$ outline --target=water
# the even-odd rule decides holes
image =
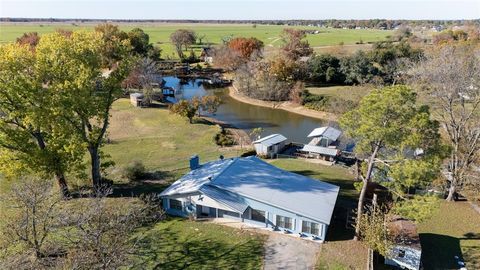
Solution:
[[[216,95],[221,98],[222,104],[219,108],[216,114],[212,116],[217,119],[249,132],[253,129],[261,126],[264,130],[262,137],[275,133],[279,133],[287,137],[290,142],[308,143],[307,135],[314,129],[327,123],[323,120],[309,117],[282,110],[252,105],[235,100],[228,95],[227,89],[205,89],[202,84],[204,80],[200,79],[196,79],[182,82],[181,80],[175,77],[164,77],[167,86],[177,89],[179,93],[175,98],[178,99],[190,99],[195,96]]]

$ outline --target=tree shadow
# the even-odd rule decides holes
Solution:
[[[166,171],[156,171],[145,173],[142,179],[135,181],[131,181],[127,183],[112,183],[112,197],[137,197],[142,194],[156,194],[160,193],[173,183],[176,180],[177,176],[174,172]]]
[[[422,250],[422,262],[425,269],[458,269],[460,268],[455,257],[456,256],[463,261],[463,255],[460,246],[460,238],[444,235],[429,233],[419,233]]]

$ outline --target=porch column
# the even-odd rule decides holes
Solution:
[[[214,208],[216,209],[216,218],[218,218],[218,208]]]

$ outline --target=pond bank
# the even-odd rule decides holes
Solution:
[[[338,115],[331,113],[322,111],[318,111],[306,108],[300,105],[294,104],[288,101],[279,102],[267,101],[259,100],[248,97],[240,93],[234,86],[229,86],[229,96],[238,101],[252,105],[284,110],[289,112],[322,120],[335,121],[338,119]]]
[[[248,134],[245,130],[238,128],[230,124],[214,118],[205,116],[201,116],[201,119],[203,119],[208,122],[212,124],[218,125],[228,131],[232,134],[234,139],[237,143],[238,144],[234,146],[238,146],[242,148],[250,148],[252,142],[249,135]]]

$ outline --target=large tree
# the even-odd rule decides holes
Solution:
[[[66,124],[65,120],[60,118],[53,105],[58,101],[48,86],[48,82],[55,75],[46,71],[47,66],[40,59],[51,56],[38,52],[32,51],[28,45],[10,44],[0,47],[0,161],[0,169],[5,176],[15,177],[22,174],[31,173],[40,174],[46,177],[55,177],[64,196],[68,196],[68,189],[66,178],[67,172],[77,171],[81,164],[83,153],[81,144],[76,136]],[[42,46],[43,40],[36,46]]]
[[[263,42],[259,40],[256,38],[247,38],[239,37],[233,39],[228,42],[228,47],[233,50],[237,52],[245,59],[249,60],[253,54],[254,56],[254,53],[259,53],[263,47],[264,46]]]
[[[185,54],[182,52],[188,50],[188,47],[196,42],[196,34],[194,31],[186,29],[178,29],[170,35],[170,40],[174,45],[178,54],[179,58],[183,59]]]
[[[415,81],[428,101],[433,106],[435,114],[438,118],[451,149],[445,174],[449,184],[448,201],[452,201],[458,191],[467,185],[479,185],[478,168],[473,165],[480,160],[480,51],[477,47],[458,45],[442,46],[428,52],[425,57],[412,71]],[[470,184],[469,181],[477,181]]]
[[[126,54],[108,74],[102,73],[103,67],[101,54],[104,44],[101,34],[94,32],[73,32],[69,38],[56,33],[42,36],[42,40],[37,47],[38,61],[42,68],[44,83],[55,98],[54,102],[55,112],[64,119],[86,147],[90,155],[91,175],[94,188],[98,188],[102,185],[101,166],[101,159],[102,155],[101,147],[104,143],[104,137],[108,127],[110,118],[110,110],[113,102],[122,95],[121,83],[128,74],[130,59]]]
[[[416,104],[416,95],[410,88],[403,86],[394,86],[375,90],[362,99],[358,108],[345,114],[339,121],[347,135],[355,139],[357,143],[355,149],[356,157],[361,161],[359,165],[358,176],[362,182],[357,209],[356,239],[360,234],[360,226],[364,211],[364,203],[368,185],[374,180],[389,183],[393,177],[393,184],[387,184],[395,194],[404,199],[408,199],[404,194],[408,188],[422,185],[434,179],[438,170],[438,148],[439,144],[438,123],[431,120],[428,107]],[[424,154],[421,159],[410,153],[416,149],[422,149]],[[416,173],[412,173],[411,168],[419,168]]]
[[[309,45],[308,41],[304,40],[306,34],[304,30],[295,29],[291,28],[285,28],[282,33],[282,37],[284,44],[282,48],[283,53],[288,57],[296,61],[299,57],[309,56],[313,53],[313,49]]]

